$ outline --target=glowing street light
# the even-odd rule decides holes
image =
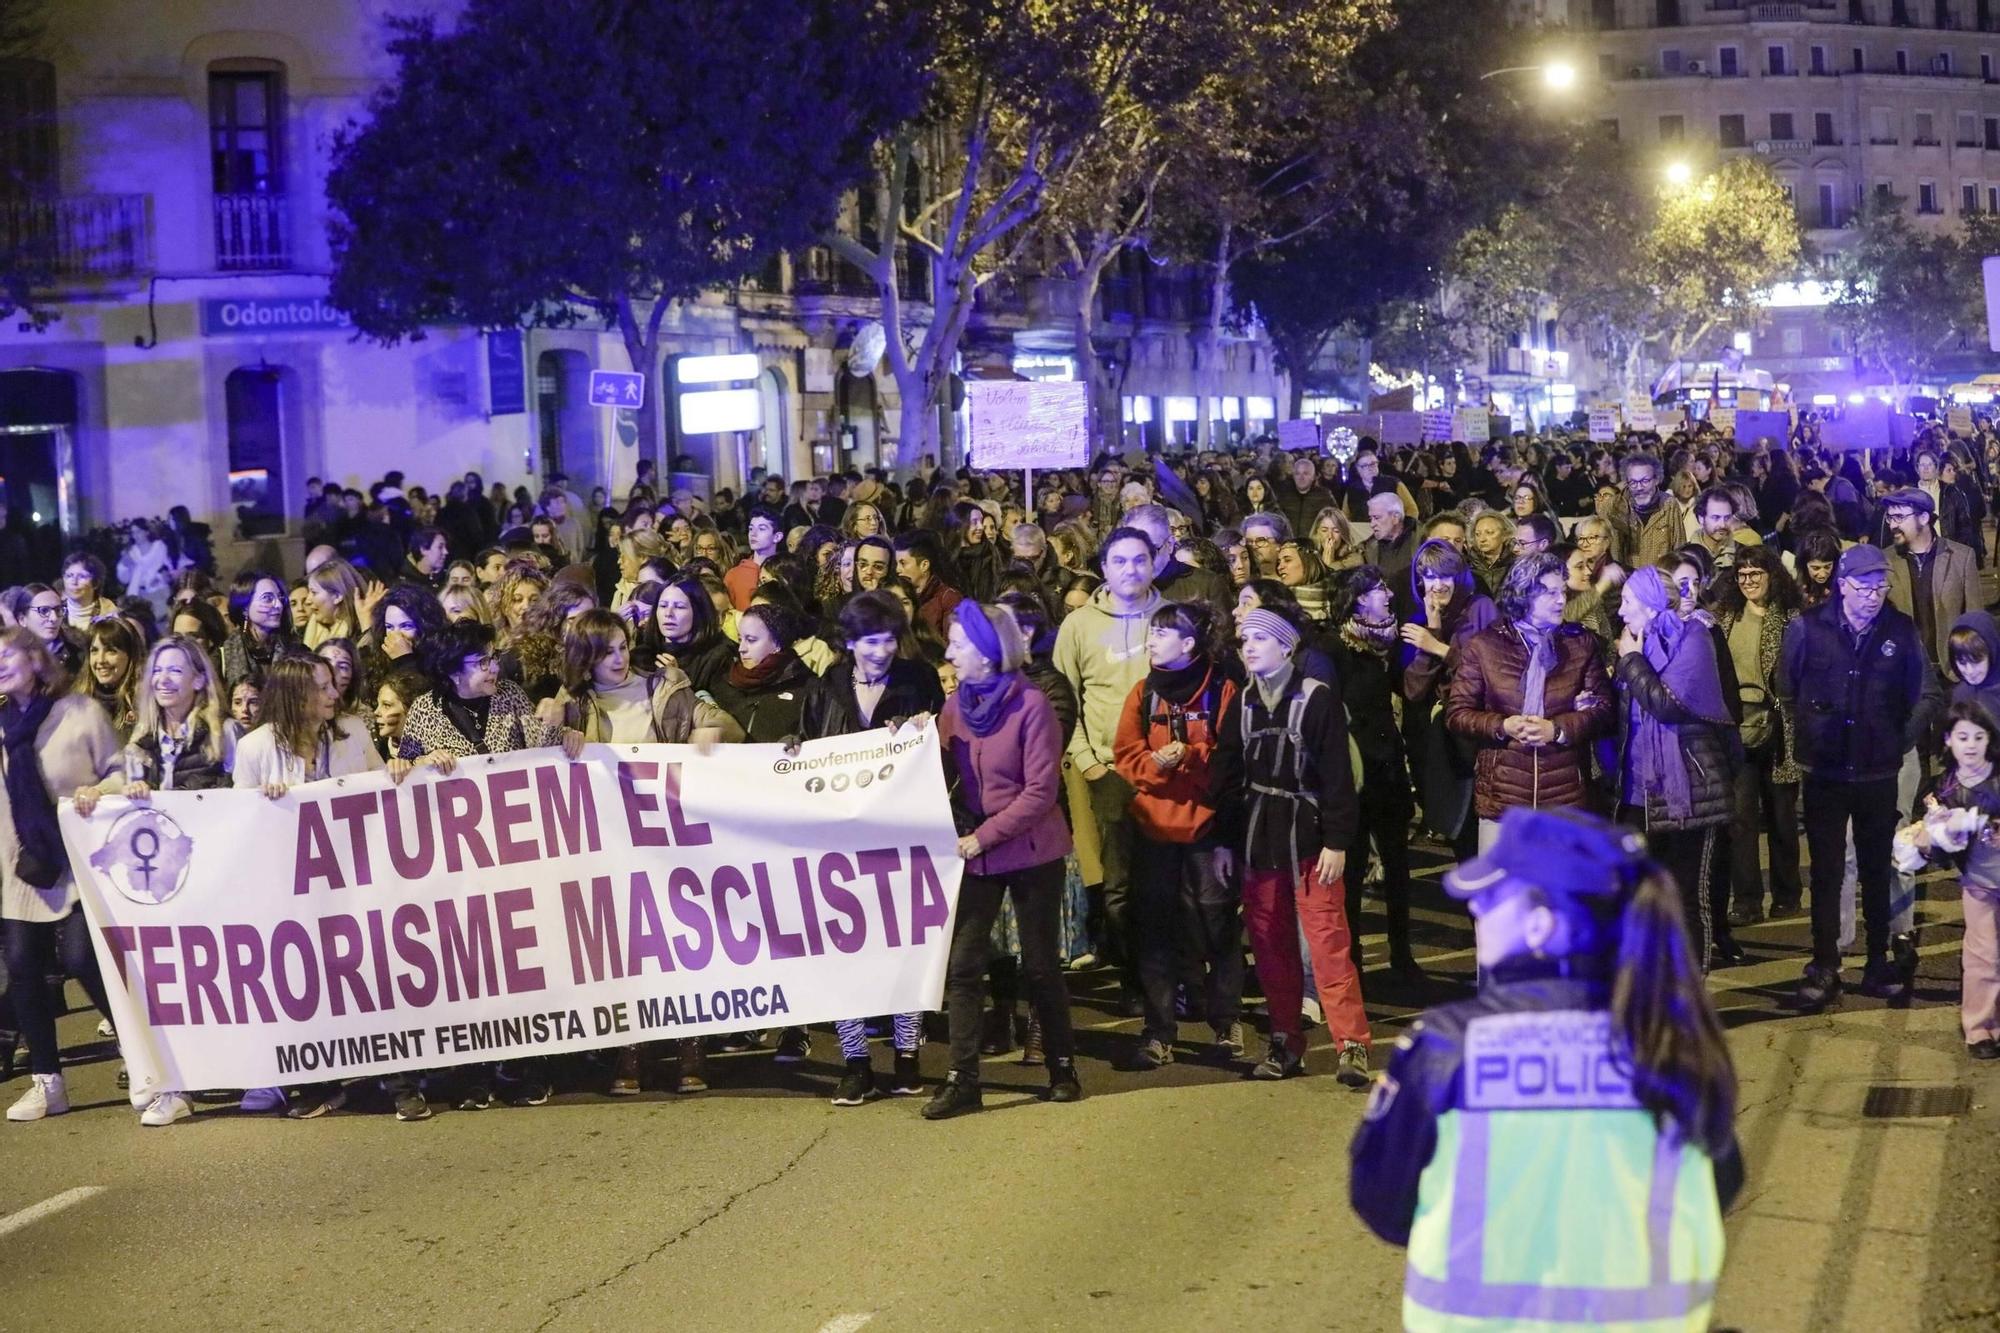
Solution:
[[[1693,178],[1693,170],[1689,163],[1684,160],[1677,160],[1668,164],[1664,169],[1664,177],[1669,185],[1677,187],[1687,186]]]
[[[1579,77],[1577,67],[1567,60],[1557,59],[1540,64],[1509,67],[1489,71],[1479,76],[1480,82],[1504,75],[1522,73],[1539,73],[1545,88],[1552,92],[1567,92],[1576,86]]]

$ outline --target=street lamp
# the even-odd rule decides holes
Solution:
[[[1664,177],[1668,184],[1675,187],[1685,186],[1691,182],[1694,170],[1686,160],[1676,160],[1668,164],[1664,169]]]
[[[1577,68],[1568,61],[1557,59],[1542,64],[1507,67],[1490,71],[1479,76],[1480,82],[1503,75],[1519,73],[1540,73],[1545,88],[1553,92],[1565,92],[1575,87],[1578,77]]]

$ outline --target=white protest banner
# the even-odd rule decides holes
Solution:
[[[107,796],[87,821],[66,801],[59,812],[135,1093],[281,1085],[939,1007],[962,868],[934,728],[808,742],[793,756],[779,746],[588,746],[575,764],[553,748],[463,759],[449,777],[421,768],[396,787],[381,772],[302,785],[273,801],[252,790],[155,794],[149,806]]]
[[[1620,422],[1619,408],[1615,405],[1595,404],[1589,408],[1588,424],[1588,437],[1592,442],[1611,443],[1617,440]]]
[[[1451,439],[1467,443],[1486,443],[1490,438],[1490,420],[1488,407],[1461,407],[1453,412]]]
[[[1279,422],[1277,426],[1278,448],[1283,452],[1303,451],[1320,452],[1322,447],[1319,424],[1316,419],[1301,418]]]
[[[1453,438],[1453,424],[1454,414],[1450,408],[1427,410],[1422,414],[1422,432],[1423,442],[1450,442]]]
[[[1657,427],[1657,418],[1653,403],[1650,398],[1642,394],[1626,395],[1622,411],[1623,419],[1628,429],[1637,432],[1654,431]]]
[[[970,445],[972,466],[986,470],[1080,467],[1088,465],[1087,385],[1079,381],[1004,381],[966,380],[965,390],[970,410]]]
[[[1738,410],[1735,406],[1716,405],[1711,408],[1707,418],[1717,432],[1723,436],[1734,437]]]
[[[1381,413],[1381,429],[1380,442],[1386,445],[1417,445],[1424,441],[1424,419],[1426,414],[1415,411],[1386,411]]]
[[[1950,406],[1947,416],[1947,427],[1951,433],[1963,436],[1970,436],[1974,430],[1973,414],[1970,406]]]

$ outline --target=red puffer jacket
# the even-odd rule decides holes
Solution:
[[[1463,639],[1444,709],[1448,730],[1476,743],[1474,801],[1477,817],[1496,820],[1504,809],[1516,806],[1544,807],[1585,805],[1589,743],[1609,727],[1615,716],[1615,693],[1602,664],[1598,639],[1581,625],[1563,624],[1550,633],[1556,659],[1545,684],[1543,715],[1556,724],[1561,740],[1536,749],[1505,738],[1504,719],[1521,712],[1528,649],[1514,623],[1502,621]]]

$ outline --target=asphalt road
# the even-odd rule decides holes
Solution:
[[[1038,1101],[1041,1074],[998,1057],[986,1065],[987,1111],[942,1125],[922,1122],[912,1099],[837,1110],[826,1103],[839,1066],[831,1034],[815,1034],[815,1062],[787,1071],[761,1053],[715,1059],[710,1094],[610,1100],[580,1086],[543,1108],[451,1113],[409,1126],[382,1114],[343,1114],[308,1124],[250,1118],[219,1104],[168,1130],[142,1131],[114,1084],[115,1059],[88,1044],[92,1015],[71,1015],[73,1114],[26,1127],[0,1124],[0,1329],[96,1329],[158,1323],[237,1329],[393,1324],[428,1329],[570,1330],[699,1326],[764,1330],[1314,1327],[1364,1331],[1397,1327],[1402,1256],[1365,1233],[1346,1208],[1346,1147],[1364,1101],[1332,1080],[1330,1052],[1314,1051],[1310,1077],[1272,1087],[1194,1057],[1154,1074],[1123,1072],[1137,1026],[1110,1013],[1108,976],[1075,977],[1087,1101],[1068,1107]],[[1937,883],[1924,907],[1924,980],[1916,1005],[1895,1011],[1855,997],[1818,1019],[1784,1016],[1778,1003],[1798,974],[1801,921],[1742,932],[1755,959],[1714,979],[1740,1066],[1749,1186],[1733,1214],[1717,1325],[1756,1331],[2000,1329],[2000,1070],[1965,1060],[1956,1027],[1957,901]],[[1463,917],[1435,891],[1432,868],[1419,901],[1420,953],[1448,987],[1471,967]],[[1394,994],[1378,974],[1371,1009],[1386,1040],[1424,997]],[[1967,1102],[1876,1109],[1946,1112],[1887,1119],[1866,1113],[1872,1088]],[[925,1073],[942,1074],[943,1048],[930,1045]]]

